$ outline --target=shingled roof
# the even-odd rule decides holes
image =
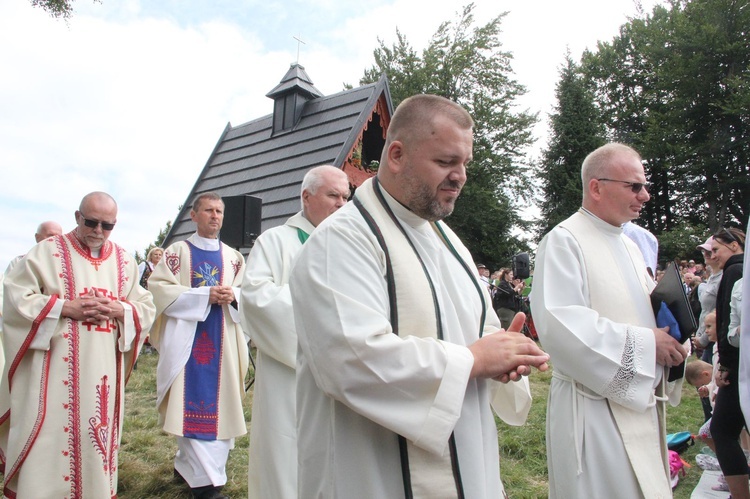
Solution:
[[[310,168],[323,164],[331,164],[344,170],[354,188],[373,173],[357,164],[359,159],[379,160],[393,108],[385,75],[377,82],[324,97],[314,86],[301,65],[293,64],[281,82],[267,95],[275,100],[274,113],[235,127],[228,123],[178,215],[164,242],[165,246],[188,237],[197,229],[190,218],[190,205],[197,194],[213,191],[224,197],[242,195],[251,195],[262,199],[262,216],[261,231],[281,224],[300,209],[300,188],[303,177]]]

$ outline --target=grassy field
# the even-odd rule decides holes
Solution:
[[[158,429],[155,405],[155,379],[156,355],[142,355],[127,387],[126,412],[120,456],[119,495],[120,499],[165,498],[169,499],[190,498],[189,491],[173,478],[173,458],[176,447],[173,437],[165,434]],[[498,422],[501,457],[501,472],[507,493],[512,499],[543,498],[547,496],[547,485],[545,439],[545,420],[547,392],[551,375],[547,373],[535,373],[530,377],[534,401],[527,425],[516,428]],[[696,432],[703,418],[700,401],[693,387],[685,385],[681,406],[667,410],[668,432],[687,431]],[[228,464],[228,483],[224,490],[227,495],[235,499],[247,497],[247,459],[248,437],[237,439]],[[682,455],[692,466],[675,490],[675,498],[688,498],[699,479],[701,470],[696,466],[694,458],[701,445],[697,443]],[[252,390],[245,401],[246,420],[250,420]]]

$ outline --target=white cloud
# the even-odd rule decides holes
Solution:
[[[144,249],[185,200],[227,122],[237,125],[272,112],[272,102],[264,95],[276,85],[296,57],[297,46],[291,36],[301,34],[304,42],[299,59],[324,95],[340,91],[344,82],[356,85],[365,68],[370,66],[378,35],[389,45],[395,41],[397,26],[417,51],[424,47],[441,22],[454,18],[461,5],[449,0],[434,0],[426,10],[423,3],[401,0],[345,4],[329,0],[321,4],[291,0],[271,2],[223,0],[213,2],[161,0],[92,3],[76,1],[74,18],[67,24],[30,5],[29,0],[5,0],[0,3],[0,161],[0,180],[5,189],[0,206],[7,222],[0,236],[0,267],[30,247],[38,223],[49,218],[61,222],[66,230],[73,229],[73,214],[82,195],[93,190],[106,190],[118,200],[120,212],[112,239],[131,251]],[[614,36],[625,15],[636,12],[629,0],[613,0],[605,5],[591,0],[533,2],[478,0],[474,17],[482,24],[505,9],[510,11],[503,24],[505,49],[514,52],[517,78],[531,90],[522,105],[548,113],[566,43],[576,59],[584,47]]]

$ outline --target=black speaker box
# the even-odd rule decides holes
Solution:
[[[530,261],[528,253],[523,252],[513,256],[512,263],[514,278],[519,279],[527,279],[530,275]]]
[[[236,249],[247,247],[251,247],[261,231],[262,211],[262,199],[258,197],[246,195],[222,197],[225,207],[223,224],[220,235],[221,241],[230,246]]]

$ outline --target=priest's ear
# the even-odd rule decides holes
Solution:
[[[398,140],[393,140],[388,146],[386,153],[386,167],[389,173],[393,175],[397,175],[403,171],[405,166],[405,148],[403,143]]]
[[[591,198],[591,199],[596,201],[600,201],[603,195],[602,192],[602,182],[595,178],[591,178],[588,183],[588,194]]]

